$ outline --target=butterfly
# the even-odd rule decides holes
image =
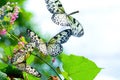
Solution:
[[[44,42],[37,34],[32,31],[28,29],[27,32],[30,38],[30,42],[33,43],[35,43],[35,47],[40,51],[43,53],[48,55],[48,54],[53,57],[54,57],[63,52],[63,46],[60,44],[62,44],[68,41],[68,40],[72,34],[72,33],[71,29],[67,29],[60,32],[53,37],[47,42]]]
[[[33,50],[35,46],[35,44],[33,43],[27,43],[24,48],[17,51],[14,55],[11,60],[12,64],[16,66],[19,70],[24,71],[37,77],[41,77],[41,74],[32,67],[28,65],[26,65],[26,60],[30,55],[30,54]]]
[[[35,69],[29,65],[28,65],[24,62],[21,63],[16,65],[16,66],[19,70],[24,71],[37,77],[41,77],[41,74]]]
[[[78,11],[68,14],[66,13],[60,1],[58,0],[45,0],[45,3],[46,1],[48,11],[51,11],[49,12],[53,14],[51,18],[54,23],[58,25],[65,26],[70,26],[70,27],[72,31],[72,35],[77,37],[81,37],[84,33],[83,27],[82,26],[80,22],[71,16],[73,14],[77,13]]]

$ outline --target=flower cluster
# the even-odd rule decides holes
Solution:
[[[17,3],[15,3],[11,2],[13,3],[7,2],[5,5],[0,8],[0,35],[5,35],[7,31],[8,30],[9,30],[12,25],[13,23],[14,25],[14,21],[18,18],[19,10],[20,10],[18,6],[17,7]]]
[[[16,6],[14,7],[14,11],[11,15],[10,23],[13,24],[14,24],[14,22],[18,17],[19,12],[19,8],[20,7]]]
[[[14,48],[13,54],[14,53],[15,53],[19,50],[20,50],[24,47],[25,47],[26,42],[27,43],[25,39],[26,38],[22,36],[21,35],[19,40],[20,40],[18,43]]]

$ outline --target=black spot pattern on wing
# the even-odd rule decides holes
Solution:
[[[45,2],[47,3],[47,7],[48,11],[50,11],[52,13],[65,13],[61,3],[59,0],[46,0]]]
[[[58,43],[62,44],[68,41],[68,40],[72,34],[72,33],[71,29],[68,29],[64,30],[59,33],[52,38],[51,39],[49,42],[50,43]]]
[[[56,43],[54,44],[48,44],[48,45],[47,49],[49,54],[50,54],[50,56],[54,57],[58,55],[63,52],[63,48],[61,44],[60,43]]]
[[[24,63],[17,64],[16,66],[19,70],[24,71],[37,77],[41,77],[41,74],[37,71],[35,71],[37,70],[32,67],[23,62]]]
[[[47,47],[48,45],[48,53],[52,56],[54,57],[63,52],[63,49],[62,44],[68,41],[68,40],[72,33],[71,29],[67,29],[65,30],[64,30],[60,32],[52,38],[50,40],[50,42],[49,40]]]
[[[46,47],[45,50],[43,52],[46,51],[47,52],[47,54],[49,54],[54,57],[63,52],[63,48],[61,44],[62,44],[68,41],[69,38],[72,35],[72,32],[71,29],[67,29],[60,32],[52,38],[49,40],[49,42],[44,42],[45,46]],[[31,31],[30,30],[28,31],[29,33],[28,33],[31,39],[32,38],[33,40],[32,40],[34,43],[37,43],[38,45],[37,47],[40,47],[41,46],[41,43],[40,42],[36,42],[40,40],[35,40],[38,39],[38,36],[35,33]],[[41,48],[39,50],[42,51],[43,48]],[[35,35],[35,37],[31,35]],[[32,37],[31,37],[32,36]],[[37,37],[37,38],[36,37]]]
[[[77,37],[81,37],[84,33],[84,31],[82,25],[77,21],[79,20],[77,20],[69,15],[69,14],[66,13],[60,1],[58,0],[45,0],[45,3],[46,1],[48,11],[49,11],[53,14],[51,18],[54,23],[58,25],[65,26],[70,26],[72,31],[72,35]]]
[[[32,31],[28,29],[27,30],[28,35],[30,38],[30,42],[34,43],[36,48],[41,52],[45,54],[46,56],[47,52],[46,43],[36,34]]]
[[[11,61],[13,64],[17,64],[22,62],[26,60],[26,59],[30,54],[33,50],[34,46],[34,44],[32,43],[27,43],[24,48],[21,49],[16,52],[12,58]]]

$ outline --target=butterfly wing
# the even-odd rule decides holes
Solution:
[[[48,44],[48,45],[47,49],[49,54],[50,54],[50,56],[54,57],[63,52],[63,48],[61,44],[59,43],[56,43],[52,44]]]
[[[74,18],[73,17],[68,15],[67,17],[66,14],[54,14],[51,19],[52,19],[53,22],[58,25],[65,26],[70,26],[72,31],[72,35],[77,37],[81,37],[84,33],[83,27],[82,26],[79,21]]]
[[[46,4],[47,2],[47,7],[48,11],[49,11],[53,14],[51,18],[53,22],[57,24],[57,25],[68,26],[69,26],[67,18],[67,16],[63,7],[60,1],[58,0],[45,0]]]
[[[62,6],[61,2],[58,0],[45,0],[45,3],[46,1],[48,11],[49,11],[54,14],[59,13],[65,13],[64,8]]]
[[[70,26],[67,16],[64,12],[63,14],[53,14],[51,18],[51,19],[55,24],[63,26]]]
[[[48,43],[48,48],[47,49],[49,54],[54,57],[63,52],[63,48],[61,44],[62,44],[68,41],[68,40],[71,35],[72,34],[71,29],[67,29],[62,31],[56,35],[51,39],[50,40]]]
[[[16,66],[19,70],[24,71],[37,77],[41,77],[41,74],[32,67],[28,65],[25,63],[19,63],[21,64],[17,64]]]
[[[65,30],[64,30],[55,35],[54,37],[50,39],[49,43],[58,43],[62,44],[66,42],[67,42],[70,37],[72,33],[71,29],[67,29]]]
[[[17,51],[13,57],[12,57],[11,61],[13,64],[17,64],[22,62],[26,60],[26,57],[27,59],[30,55],[30,52],[34,51],[33,50],[33,46],[35,46],[31,43],[27,43],[29,44],[26,44],[24,48]]]
[[[72,32],[72,35],[77,37],[81,37],[84,33],[83,27],[82,26],[79,21],[72,17],[73,16],[68,16],[69,21]]]
[[[35,47],[40,51],[46,55],[47,53],[46,43],[36,34],[32,31],[28,29],[27,30],[28,35],[30,38],[30,42],[35,44]]]

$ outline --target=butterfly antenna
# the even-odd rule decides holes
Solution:
[[[69,14],[67,15],[72,15],[78,13],[79,13],[79,11],[75,11]]]

